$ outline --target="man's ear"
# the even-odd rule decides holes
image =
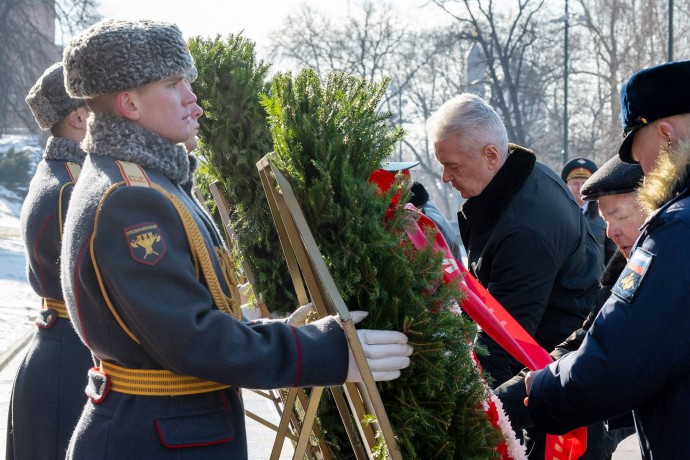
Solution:
[[[492,144],[487,144],[484,148],[482,152],[485,155],[487,163],[490,167],[490,169],[496,169],[500,168],[501,164],[501,156],[496,146]]]
[[[657,125],[657,130],[660,136],[667,142],[669,146],[674,145],[680,136],[681,136],[682,130],[679,131],[678,126],[671,122],[667,121],[662,121]]]
[[[79,107],[69,113],[67,117],[67,121],[73,128],[78,129],[83,129],[86,127],[88,115],[88,112],[85,107]]]
[[[137,93],[133,91],[120,91],[115,95],[114,102],[114,107],[116,114],[124,118],[136,121],[140,118],[139,103]]]

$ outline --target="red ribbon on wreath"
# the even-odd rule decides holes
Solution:
[[[444,283],[458,283],[466,295],[461,307],[487,334],[516,359],[531,370],[542,369],[554,360],[500,304],[463,265],[454,258],[444,238],[433,221],[420,212],[410,203],[404,206],[417,216],[417,220],[410,219],[403,224],[405,232],[416,250],[426,248],[429,244],[424,229],[431,227],[435,230],[433,245],[434,249],[443,253],[444,257],[442,265]],[[545,458],[556,460],[576,460],[586,451],[587,433],[586,427],[580,427],[564,435],[547,435],[546,441]]]

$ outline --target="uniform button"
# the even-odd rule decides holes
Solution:
[[[106,386],[105,382],[102,382],[99,388],[99,394],[101,394],[102,395],[105,391]]]
[[[50,315],[47,315],[46,319],[46,323],[50,323],[51,322],[53,318],[52,314],[48,314]]]

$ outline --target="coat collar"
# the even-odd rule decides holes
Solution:
[[[76,141],[66,137],[57,137],[53,136],[48,139],[44,153],[43,158],[47,160],[60,160],[73,162],[79,164],[83,164],[86,153]]]
[[[482,232],[490,228],[496,223],[510,203],[516,193],[523,185],[533,170],[536,162],[536,156],[531,150],[510,143],[508,157],[505,163],[498,171],[494,177],[480,194],[465,201],[461,208],[461,213],[470,225],[473,230]]]
[[[109,156],[119,160],[134,162],[144,167],[153,169],[158,171],[175,183],[185,183],[189,181],[190,175],[190,158],[182,145],[173,143],[153,132],[145,129],[136,123],[110,114],[99,113],[89,118],[89,124],[86,138],[82,144],[87,152],[91,154]]]

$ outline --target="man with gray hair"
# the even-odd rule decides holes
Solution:
[[[580,326],[594,303],[602,262],[596,242],[579,207],[561,180],[550,168],[536,161],[536,155],[528,149],[508,143],[506,129],[498,114],[481,98],[466,92],[444,103],[428,121],[428,133],[434,146],[436,158],[443,167],[443,181],[451,184],[466,199],[458,215],[461,236],[468,254],[468,269],[545,350],[552,349]],[[508,380],[520,370],[520,364],[481,330],[476,343],[487,348],[488,354],[479,357],[480,363],[496,385]]]

